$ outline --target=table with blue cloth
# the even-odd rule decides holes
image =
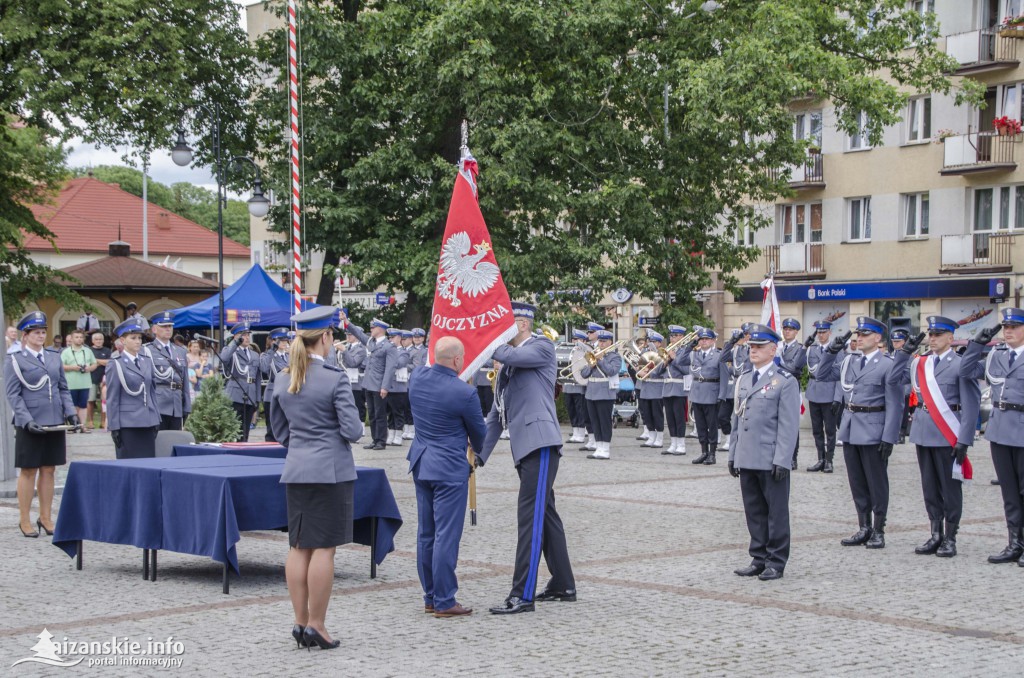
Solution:
[[[172,457],[220,455],[226,454],[281,459],[286,458],[287,450],[283,445],[275,443],[268,443],[264,445],[256,445],[238,446],[198,443],[200,444],[175,445],[172,449]]]
[[[156,581],[156,555],[159,549],[205,556],[223,564],[223,591],[229,592],[228,571],[239,573],[236,545],[243,531],[287,529],[285,487],[280,481],[284,460],[231,454],[216,454],[112,461],[73,462],[69,468],[53,543],[77,559],[76,568],[82,568],[82,541],[87,540],[136,546],[143,549],[143,577]],[[394,548],[393,537],[403,522],[384,470],[376,468],[358,467],[354,491],[354,542],[371,546],[371,577],[376,577],[376,567]]]

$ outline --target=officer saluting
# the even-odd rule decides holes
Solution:
[[[826,353],[831,331],[831,322],[821,320],[814,323],[815,331],[805,342],[805,361],[809,374],[809,378],[806,389],[806,396],[818,458],[816,463],[807,468],[807,472],[816,472],[833,473],[833,463],[837,428],[833,406],[834,396],[836,388],[834,382],[819,380],[817,376],[819,366]]]
[[[340,352],[339,363],[346,373],[349,379],[352,388],[353,396],[361,422],[366,422],[366,401],[365,392],[362,384],[363,376],[363,368],[367,355],[366,349],[359,341],[352,330],[353,324],[345,329],[346,339],[344,350]],[[365,423],[362,431],[365,435]]]
[[[359,327],[349,324],[345,325],[367,349],[367,355],[364,367],[363,387],[365,392],[368,416],[370,421],[372,440],[364,449],[385,450],[388,434],[386,400],[388,393],[388,389],[393,384],[397,358],[397,349],[385,336],[389,325],[381,320],[374,318],[370,324],[370,333],[368,337]]]
[[[755,325],[750,328],[749,356],[752,369],[740,376],[736,384],[735,399],[728,467],[731,475],[739,478],[750,541],[751,566],[734,571],[738,576],[757,576],[763,581],[783,578],[790,550],[789,498],[792,457],[799,429],[800,407],[800,390],[798,381],[773,362],[781,337],[768,326]]]
[[[152,361],[156,386],[155,397],[161,417],[160,430],[182,430],[184,421],[191,409],[191,399],[187,386],[187,353],[183,348],[174,344],[171,340],[173,334],[174,314],[170,311],[165,311],[152,316],[149,322],[155,340],[142,348],[143,354]]]
[[[888,461],[898,436],[903,404],[903,391],[892,358],[879,350],[886,326],[874,317],[859,317],[856,329],[858,348],[863,355],[848,355],[841,364],[836,361],[836,355],[843,350],[847,337],[835,337],[818,367],[817,379],[824,381],[838,381],[843,391],[846,406],[838,436],[843,445],[848,477],[859,522],[859,530],[851,537],[840,542],[845,546],[864,545],[870,549],[884,548],[884,530],[889,499]]]
[[[1002,496],[1009,537],[1008,544],[1003,551],[988,558],[989,563],[998,564],[1016,562],[1024,568],[1024,447],[1021,443],[1024,429],[1024,371],[1021,366],[1024,349],[1024,310],[1017,308],[1002,309],[1001,326],[984,329],[969,343],[960,364],[960,376],[972,379],[986,377],[991,384],[993,394],[999,389],[999,396],[993,395],[992,412],[984,435],[990,442],[992,458]],[[1006,344],[992,351],[987,365],[982,362],[983,349],[1002,329]]]
[[[708,328],[701,328],[698,334],[698,345],[690,354],[690,367],[693,380],[689,398],[702,451],[701,455],[690,463],[712,465],[716,463],[716,453],[718,438],[718,398],[720,379],[719,373],[720,351],[715,347],[716,333]]]
[[[234,409],[240,420],[240,440],[248,441],[250,426],[260,398],[260,376],[259,357],[251,347],[251,329],[248,322],[240,322],[231,328],[232,339],[221,351],[219,356],[222,364],[222,369],[226,377],[226,393],[232,401]]]
[[[107,388],[108,427],[115,445],[115,451],[117,459],[154,457],[156,436],[161,422],[156,396],[156,385],[153,360],[141,354],[143,328],[134,320],[128,320],[115,327],[114,334],[124,343],[118,359],[109,362],[105,375]]]
[[[270,344],[260,356],[260,370],[263,378],[267,380],[267,385],[264,391],[264,410],[267,426],[265,441],[270,442],[276,442],[273,426],[273,422],[270,413],[275,383],[277,374],[289,364],[290,338],[290,329],[281,327],[272,330],[269,335]]]
[[[588,416],[594,430],[596,449],[592,454],[588,455],[588,459],[609,459],[612,434],[612,409],[618,393],[621,358],[617,352],[609,351],[600,357],[594,366],[586,365],[582,367],[581,374],[588,379],[585,395]],[[598,350],[608,349],[614,337],[610,331],[601,330],[597,332]]]

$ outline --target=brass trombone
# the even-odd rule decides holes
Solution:
[[[664,360],[668,361],[673,360],[669,354],[677,351],[693,341],[697,336],[702,328],[698,327],[681,338],[662,349],[658,349],[658,353]]]
[[[644,351],[637,346],[635,342],[630,342],[629,345],[623,345],[621,355],[635,372],[638,380],[643,381],[650,377],[654,370],[666,361],[657,351],[653,350]]]
[[[608,347],[594,351],[589,351],[584,354],[583,358],[591,368],[594,368],[602,357],[609,352],[617,350],[626,344],[626,340],[625,339],[612,343]]]

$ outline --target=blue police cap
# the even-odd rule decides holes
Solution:
[[[676,325],[668,325],[668,330],[670,335],[686,335],[686,329],[684,326]]]
[[[909,338],[909,331],[904,328],[896,328],[891,331],[890,335],[893,340],[905,340]]]
[[[131,319],[123,322],[113,329],[114,336],[121,337],[127,334],[134,333],[142,333],[144,330],[140,323],[135,320]]]
[[[390,327],[386,329],[386,333],[388,337],[401,336],[403,331],[399,328],[394,328]]]
[[[785,318],[782,323],[782,327],[785,329],[792,329],[799,330],[801,329],[801,325],[796,319],[792,318]]]
[[[749,333],[750,329],[756,324],[750,322],[746,322],[741,325],[741,329],[744,334]]]
[[[717,335],[712,329],[708,328],[701,328],[698,333],[698,338],[703,339],[716,339]]]
[[[173,326],[174,322],[174,313],[170,311],[162,311],[152,316],[149,320],[150,325],[169,325]]]
[[[22,332],[26,332],[37,329],[47,329],[47,318],[46,314],[40,311],[33,311],[23,316],[17,325],[17,329]]]
[[[1017,308],[1006,308],[1001,311],[1001,325],[1024,324],[1024,310]]]
[[[599,330],[596,336],[598,340],[609,340],[609,341],[613,340],[613,333],[607,330]]]
[[[412,331],[408,330],[402,330],[400,334],[403,339],[410,339],[414,336]]]
[[[389,324],[377,318],[371,319],[370,327],[376,327],[387,330],[390,326]]]
[[[583,340],[587,339],[587,334],[584,330],[574,329],[572,332],[572,339],[578,339]]]
[[[857,317],[856,333],[877,333],[884,336],[886,331],[886,327],[884,323],[875,318],[864,316]]]
[[[273,341],[290,337],[289,336],[289,328],[281,328],[273,329],[269,334],[269,338]]]
[[[815,330],[819,332],[826,331],[831,331],[832,323],[826,320],[819,320],[814,323]]]
[[[334,317],[337,310],[331,306],[318,306],[291,316],[290,321],[295,324],[296,330],[314,330],[331,328],[335,326]]]
[[[592,332],[596,332],[604,329],[604,326],[600,324],[590,320],[587,324],[587,331],[588,333]]]
[[[773,329],[769,326],[761,324],[752,324],[749,333],[750,334],[749,343],[753,345],[765,345],[771,343],[779,343],[783,338]]]
[[[929,332],[945,332],[954,333],[959,326],[957,322],[947,317],[939,316],[927,316],[928,328]]]
[[[651,341],[664,342],[664,337],[659,333],[655,331],[651,330],[647,330],[647,338]]]
[[[522,302],[514,301],[511,303],[513,315],[515,317],[522,317],[531,319],[534,319],[536,314],[536,306]]]
[[[244,321],[238,323],[229,330],[230,334],[235,335],[243,333],[251,332],[251,328],[250,323]]]
[[[420,328],[413,328],[411,331],[411,335],[414,337],[425,337],[426,333],[424,329]]]

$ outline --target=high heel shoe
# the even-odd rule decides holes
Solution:
[[[303,633],[303,637],[309,650],[314,644],[321,649],[333,649],[340,646],[340,640],[327,641],[320,633],[311,627],[307,626]]]
[[[54,533],[53,530],[47,529],[43,524],[40,519],[38,519],[36,524],[38,528],[48,536],[53,536]],[[36,536],[38,536],[38,532],[37,534]]]
[[[292,636],[297,643],[297,649],[298,649],[304,646],[307,646],[304,637],[304,633],[305,627],[299,624],[295,624],[291,632]]]
[[[19,529],[24,537],[31,538],[39,538],[39,532],[37,531],[29,532],[25,532],[21,527],[19,523]]]

